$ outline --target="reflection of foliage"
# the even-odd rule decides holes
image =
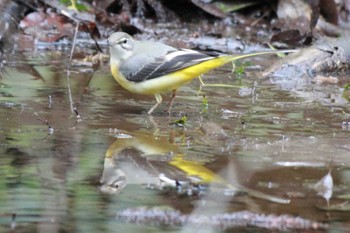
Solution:
[[[96,187],[90,175],[100,170],[100,157],[96,156],[102,149],[97,147],[95,143],[104,143],[94,137],[85,136],[82,144],[80,140],[82,134],[80,130],[65,132],[56,132],[48,137],[44,126],[19,126],[20,131],[7,130],[7,127],[12,128],[10,124],[4,129],[5,139],[2,143],[9,149],[2,151],[2,158],[0,166],[0,204],[1,208],[0,221],[6,224],[7,233],[11,215],[17,216],[14,224],[17,232],[30,232],[33,225],[49,224],[50,219],[55,219],[56,223],[60,225],[62,231],[73,231],[69,228],[77,226],[62,224],[66,218],[84,222],[84,219],[102,215],[104,210],[98,207],[101,201],[96,193]],[[84,228],[83,232],[98,232],[96,224],[83,223],[76,227]],[[72,159],[75,155],[84,155],[76,160]],[[88,207],[94,209],[88,211],[91,215],[86,215]],[[5,231],[0,224],[0,233]],[[1,109],[0,114],[5,110],[9,116],[7,109]],[[71,169],[73,164],[77,165],[75,169]]]
[[[243,61],[238,60],[234,62],[235,66],[235,68],[234,72],[239,78],[242,77],[242,76],[245,72],[246,67],[251,66],[251,62],[247,61],[241,62]]]
[[[203,112],[206,112],[207,108],[208,110],[209,105],[207,97],[204,95],[203,96],[202,104],[203,108]]]
[[[179,119],[174,121],[175,122],[173,122],[169,124],[177,126],[181,127],[184,127],[187,121],[187,114],[183,116]]]

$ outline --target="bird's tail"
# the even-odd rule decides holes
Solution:
[[[227,62],[232,61],[233,61],[249,57],[259,56],[261,55],[274,54],[278,54],[293,53],[298,51],[299,50],[291,49],[287,49],[285,50],[271,50],[258,52],[254,52],[245,54],[233,55],[226,55],[223,57],[227,57]]]

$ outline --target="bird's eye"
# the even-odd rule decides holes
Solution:
[[[128,41],[126,38],[121,42],[124,44],[126,44]]]

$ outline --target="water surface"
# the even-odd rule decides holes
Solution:
[[[288,214],[291,218],[300,217],[317,222],[330,224],[328,228],[318,232],[340,232],[349,224],[348,185],[350,178],[348,102],[341,98],[342,88],[335,85],[330,86],[305,83],[291,88],[262,79],[259,70],[248,70],[240,78],[232,74],[230,64],[204,76],[204,82],[228,84],[233,87],[200,87],[200,82],[196,80],[180,89],[171,116],[164,113],[170,94],[165,95],[163,104],[150,117],[146,113],[155,101],[153,96],[134,95],[122,89],[110,76],[108,63],[97,68],[73,66],[67,79],[68,52],[35,49],[14,55],[1,74],[0,85],[0,148],[2,158],[0,164],[0,231],[7,232],[113,232],[117,229],[121,232],[190,232],[199,228],[203,232],[216,232],[225,231],[225,226],[210,223],[211,216],[233,213],[240,211],[265,215],[273,220],[270,214]],[[317,193],[315,186],[330,170],[334,186],[324,190],[333,192],[328,205],[325,198]],[[235,226],[242,232],[270,232],[270,228]],[[186,114],[188,119],[184,128],[170,124]],[[185,216],[194,216],[197,220],[178,220]],[[208,106],[203,106],[203,94],[208,99]],[[174,214],[174,219],[165,221],[167,214]],[[252,59],[253,65],[259,64],[259,59]],[[159,213],[153,218],[148,217],[155,212]],[[310,229],[301,232],[316,232]]]

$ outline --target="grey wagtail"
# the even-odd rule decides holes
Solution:
[[[173,94],[169,103],[168,112],[169,113],[175,97],[177,88],[197,77],[211,70],[238,59],[264,54],[274,54],[284,52],[293,52],[296,50],[285,50],[281,51],[275,50],[239,55],[222,55],[214,56],[188,49],[179,49],[157,42],[134,40],[129,34],[122,32],[115,32],[109,36],[108,41],[110,48],[110,60],[111,72],[114,78],[122,87],[131,92],[139,94],[154,94],[157,103],[147,112],[150,114],[157,108],[162,101],[161,93],[171,90]]]

